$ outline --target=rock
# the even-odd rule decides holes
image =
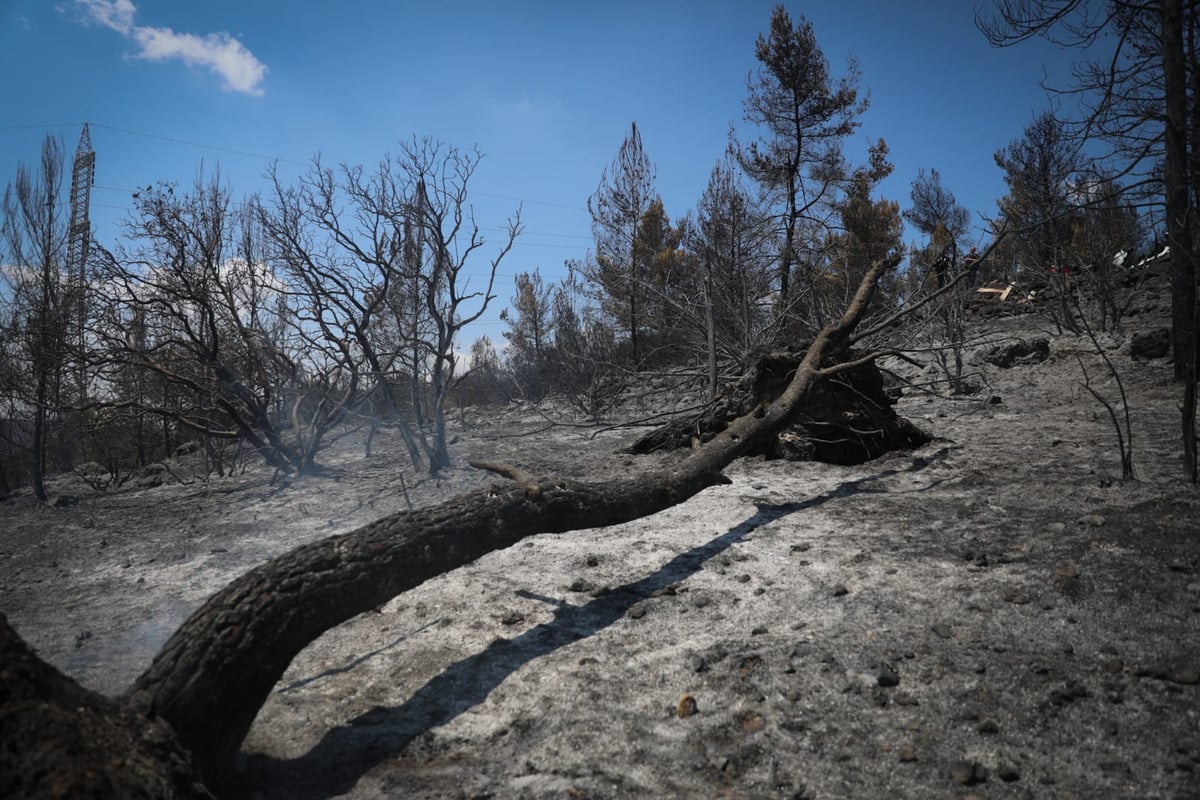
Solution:
[[[1019,339],[1013,342],[991,348],[983,356],[984,361],[998,367],[1007,368],[1017,365],[1026,365],[1038,363],[1047,360],[1049,353],[1049,340],[1042,338],[1029,341]]]
[[[1200,684],[1200,660],[1181,658],[1177,658],[1169,661],[1140,668],[1134,673],[1140,677],[1147,677],[1183,685],[1193,685]]]
[[[588,592],[594,589],[595,585],[590,581],[583,578],[576,578],[572,583],[567,586],[567,590],[571,592]]]
[[[976,732],[985,735],[997,734],[999,731],[999,726],[993,719],[987,719],[980,723],[976,728]]]
[[[687,718],[697,713],[698,709],[698,705],[694,697],[689,693],[685,693],[680,696],[675,706],[675,713],[678,718]]]
[[[831,590],[831,595],[834,597],[840,597],[849,594],[850,590],[842,583],[836,583]]]
[[[768,628],[762,625],[754,627],[751,631],[751,635],[764,635],[768,633]]]
[[[1160,328],[1153,331],[1132,335],[1129,347],[1129,355],[1135,359],[1154,359],[1166,357],[1170,349],[1170,331],[1166,328]]]
[[[997,769],[997,775],[1002,781],[1011,783],[1020,779],[1020,773],[1016,766],[1009,764],[1002,764]]]
[[[886,663],[881,663],[878,668],[876,675],[878,685],[885,688],[897,686],[900,682],[900,677],[894,668]]]
[[[1106,523],[1105,517],[1099,514],[1091,514],[1080,517],[1077,521],[1077,524],[1087,527],[1103,527]]]
[[[915,749],[911,746],[904,746],[899,749],[898,754],[899,761],[903,763],[911,763],[917,760]]]
[[[949,625],[942,623],[936,623],[929,628],[937,636],[944,639],[948,639],[953,636],[953,632]]]
[[[1004,593],[1003,598],[1006,601],[1015,605],[1025,605],[1031,602],[1030,596],[1021,590],[1011,589]]]
[[[987,769],[977,761],[963,760],[956,760],[949,766],[949,774],[952,780],[961,785],[970,786],[987,781],[988,777]]]
[[[1090,693],[1086,687],[1076,681],[1072,680],[1067,682],[1065,686],[1052,690],[1050,694],[1049,700],[1051,704],[1061,706],[1069,704],[1076,700],[1089,697]]]

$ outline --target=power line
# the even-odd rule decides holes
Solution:
[[[309,162],[277,156],[273,156],[216,145],[189,140],[88,121],[83,123],[55,123],[10,125],[0,126],[0,130],[19,130],[73,127],[85,124],[108,131],[178,144],[186,146],[233,154],[241,156],[302,166],[307,166]],[[586,208],[564,203],[482,191],[472,190],[471,194],[480,196],[513,201],[525,204],[545,206],[574,211],[587,212]],[[95,187],[110,189],[114,187]]]
[[[301,167],[307,163],[278,156],[270,156],[221,146],[202,143],[122,128],[91,122],[91,126],[115,132],[175,143],[193,147],[235,154],[241,156],[301,165]]]
[[[472,192],[478,195],[500,199],[504,199],[523,203],[561,208],[566,210],[581,211],[587,212],[586,208],[548,201],[531,200],[527,198],[477,191]]]

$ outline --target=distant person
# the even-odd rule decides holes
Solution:
[[[968,272],[969,278],[973,283],[976,279],[976,276],[979,259],[979,255],[976,246],[972,245],[968,253],[964,258],[963,265],[963,269]]]

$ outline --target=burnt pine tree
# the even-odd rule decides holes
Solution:
[[[782,243],[776,268],[779,308],[786,309],[792,301],[792,273],[797,261],[797,232],[805,218],[826,200],[843,176],[840,153],[842,141],[859,126],[858,117],[866,108],[867,101],[858,97],[859,70],[851,59],[844,78],[831,78],[828,63],[816,40],[811,24],[802,15],[794,25],[784,6],[777,6],[772,14],[769,35],[758,37],[754,53],[760,65],[756,75],[749,76],[744,104],[744,119],[761,130],[761,137],[738,149],[742,168],[768,192],[777,208]]]
[[[714,166],[705,190],[698,202],[694,224],[688,228],[688,247],[699,261],[703,291],[703,307],[709,394],[715,396],[721,362],[740,366],[748,362],[752,354],[767,344],[777,318],[768,309],[777,239],[765,208],[744,184],[735,157],[730,152]]]
[[[649,266],[638,246],[639,224],[657,196],[654,191],[655,168],[645,151],[640,133],[635,121],[623,142],[613,163],[604,170],[597,190],[588,200],[596,249],[595,262],[585,270],[585,277],[601,289],[601,305],[620,325],[629,337],[631,362],[636,368],[642,354],[642,332],[646,325],[646,288],[649,282]]]
[[[868,164],[854,170],[847,181],[837,208],[842,230],[832,238],[833,268],[830,278],[824,282],[831,296],[829,305],[836,310],[846,304],[863,276],[878,261],[898,259],[903,251],[901,239],[902,223],[899,205],[896,201],[872,197],[873,193],[880,182],[893,172],[893,165],[887,160],[888,150],[885,140],[880,139],[870,147]],[[894,300],[894,292],[889,292],[886,274],[875,297],[876,306]]]
[[[508,342],[508,362],[518,386],[524,395],[535,402],[541,400],[547,390],[548,366],[554,323],[552,312],[552,287],[546,285],[537,269],[532,272],[520,272],[514,279],[516,293],[511,300],[511,311],[505,308],[499,316],[509,328],[502,334]]]
[[[969,214],[966,208],[959,204],[952,192],[942,185],[940,174],[935,168],[928,171],[919,168],[917,177],[911,184],[910,198],[912,203],[911,207],[904,210],[902,217],[928,238],[926,249],[918,254],[925,268],[936,272],[957,261],[960,240],[967,234],[969,223]],[[938,273],[940,282],[945,277],[942,273]]]
[[[998,222],[1013,231],[1010,243],[1019,264],[1025,270],[1043,272],[1064,263],[1071,236],[1072,221],[1077,205],[1072,196],[1079,181],[1080,162],[1076,155],[1077,147],[1067,134],[1064,125],[1049,111],[1039,114],[1023,131],[1022,136],[995,153],[994,160],[1003,171],[1008,193],[998,201],[1000,216]]]

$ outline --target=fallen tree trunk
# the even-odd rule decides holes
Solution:
[[[189,755],[163,720],[149,719],[87,689],[39,659],[18,636],[4,616],[0,613],[0,798],[89,798],[93,800],[199,800],[212,797],[189,762]]]
[[[535,477],[506,465],[477,465],[513,479],[513,483],[461,496],[434,507],[394,514],[351,532],[298,548],[247,573],[216,593],[173,634],[149,668],[135,682],[124,698],[128,706],[146,717],[166,719],[193,756],[194,762],[210,787],[221,786],[258,711],[296,654],[327,630],[427,580],[534,534],[605,526],[644,517],[682,502],[707,487],[727,481],[720,471],[786,426],[820,380],[854,365],[821,366],[826,353],[844,347],[867,306],[878,279],[895,261],[873,264],[841,320],[820,332],[798,364],[787,386],[773,401],[757,404],[671,468],[606,485]]]

